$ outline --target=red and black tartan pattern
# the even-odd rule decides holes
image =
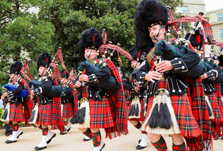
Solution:
[[[127,101],[125,97],[124,89],[118,72],[115,66],[111,60],[107,60],[108,66],[110,70],[112,75],[115,77],[121,87],[119,90],[111,90],[108,92],[109,96],[109,101],[112,113],[113,118],[115,123],[115,127],[107,129],[105,129],[106,133],[106,137],[112,138],[111,133],[115,134],[115,136],[120,136],[121,134],[126,135],[128,134],[127,124],[128,122],[128,108],[126,103]]]
[[[99,101],[93,99],[89,99],[90,111],[90,128],[109,128],[114,126],[114,124],[110,107],[108,99],[105,97],[103,97],[103,100],[99,100]]]
[[[175,114],[179,127],[181,133],[179,134],[185,137],[198,137],[202,133],[193,115],[190,104],[189,99],[187,93],[183,94],[185,95],[180,96],[174,95],[170,95],[171,99],[172,106],[174,110]],[[149,97],[148,102],[147,112],[147,116],[149,116],[150,110],[152,108],[153,102],[154,97]],[[159,81],[158,86],[158,90],[159,88],[163,88],[167,89],[168,85],[166,81]]]
[[[131,120],[144,121],[145,120],[144,111],[144,100],[142,99],[140,99],[141,108],[140,117],[139,119],[134,118],[128,119]],[[129,112],[131,109],[131,105],[132,103],[130,100],[131,103],[129,103]]]
[[[25,118],[22,104],[20,102],[18,106],[14,103],[12,104],[10,104],[10,108],[9,119],[11,121],[15,121],[20,122],[25,121]]]
[[[205,94],[207,95],[211,105],[214,115],[215,118],[211,120],[218,123],[220,122],[223,122],[223,117],[221,112],[220,109],[216,95],[216,93],[214,92],[211,94]]]
[[[191,150],[197,150],[195,149],[202,150],[207,150],[210,148],[212,148],[212,142],[211,121],[209,120],[209,116],[207,106],[205,99],[204,89],[203,86],[201,78],[196,79],[187,77],[185,77],[185,80],[187,84],[188,88],[187,90],[190,101],[191,106],[193,114],[195,118],[199,125],[203,135],[197,138],[186,138],[187,146],[188,149]]]
[[[216,95],[220,110],[223,115],[223,105],[222,100],[221,87],[221,83],[219,82],[215,82],[214,85],[216,91]]]
[[[130,60],[128,61],[132,61],[133,59],[131,55],[126,51],[119,46],[117,45],[109,44],[105,44],[107,45],[102,45],[99,47],[100,53],[100,54],[104,54],[105,51],[112,50],[111,53],[113,50],[117,51],[118,55],[119,53],[128,59]]]
[[[69,118],[74,116],[74,112],[72,103],[70,102],[71,103],[67,103],[63,105],[63,113],[62,117],[64,117]]]
[[[52,109],[53,111],[53,107],[52,103],[49,103],[45,105],[40,104],[39,106],[39,110],[37,119],[36,123],[42,125],[52,125],[53,114]]]

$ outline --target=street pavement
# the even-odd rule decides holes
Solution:
[[[43,151],[93,151],[92,142],[93,141],[84,142],[82,141],[84,137],[84,135],[75,128],[72,128],[70,132],[68,134],[64,135],[60,135],[59,131],[55,131],[57,135],[47,147],[48,148]],[[11,136],[7,137],[4,134],[4,130],[0,130],[0,151],[34,151],[34,147],[40,143],[41,139],[41,133],[42,133],[39,129],[31,127],[22,127],[21,129],[23,130],[24,134],[20,136],[20,137],[16,143],[10,144],[5,144],[5,141]],[[135,147],[137,146],[138,141],[140,137],[140,132],[136,129],[129,123],[129,134],[125,136],[118,137],[112,140],[105,138],[105,134],[103,130],[101,130],[102,134],[102,139],[106,144],[105,149],[104,147],[103,151],[136,151]],[[214,151],[223,151],[223,140],[219,139],[220,140],[214,140]],[[164,137],[167,143],[169,150],[170,151],[173,149],[171,148],[172,144],[171,137],[166,136]],[[148,147],[142,150],[143,151],[156,151],[149,141],[148,142]]]

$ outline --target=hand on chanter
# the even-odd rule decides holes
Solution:
[[[209,78],[208,77],[207,73],[204,74],[200,76],[202,80],[205,79]]]
[[[136,84],[134,88],[134,90],[138,93],[140,90],[139,83],[137,81]]]
[[[154,83],[155,81],[153,80],[160,80],[161,78],[162,77],[160,73],[156,71],[148,71],[150,72],[146,74],[145,79],[145,80],[150,81]]]
[[[4,92],[1,97],[2,100],[6,99],[4,98],[7,97],[7,94],[8,93]]]
[[[29,98],[30,96],[31,101],[34,97],[34,90],[31,90],[30,93]]]
[[[77,88],[81,87],[81,82],[79,81],[78,80],[75,84],[75,88]]]
[[[87,75],[85,74],[83,74],[79,76],[79,81],[86,82],[90,81],[89,80]]]
[[[164,73],[164,72],[172,70],[174,68],[171,62],[167,60],[165,60],[163,61],[158,64],[157,63],[156,70],[158,72]]]

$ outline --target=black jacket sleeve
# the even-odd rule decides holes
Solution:
[[[130,90],[133,90],[133,86],[131,82],[130,83],[129,79],[123,81],[123,85],[124,89],[132,91]]]
[[[143,62],[142,62],[141,66],[137,73],[136,74],[136,78],[138,82],[139,80],[139,85],[140,87],[143,86],[146,74],[149,72],[150,68],[148,63],[147,60]]]
[[[94,74],[88,75],[89,81],[90,83],[94,82],[95,83],[108,79],[111,75],[110,71],[108,67],[105,67],[99,70],[99,71]]]
[[[23,86],[21,82],[17,83],[20,85],[14,90],[12,92],[14,96],[17,95],[21,93],[23,89]]]

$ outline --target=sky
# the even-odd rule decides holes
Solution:
[[[206,5],[206,12],[209,11],[215,10],[218,9],[223,8],[223,0],[204,0]]]

